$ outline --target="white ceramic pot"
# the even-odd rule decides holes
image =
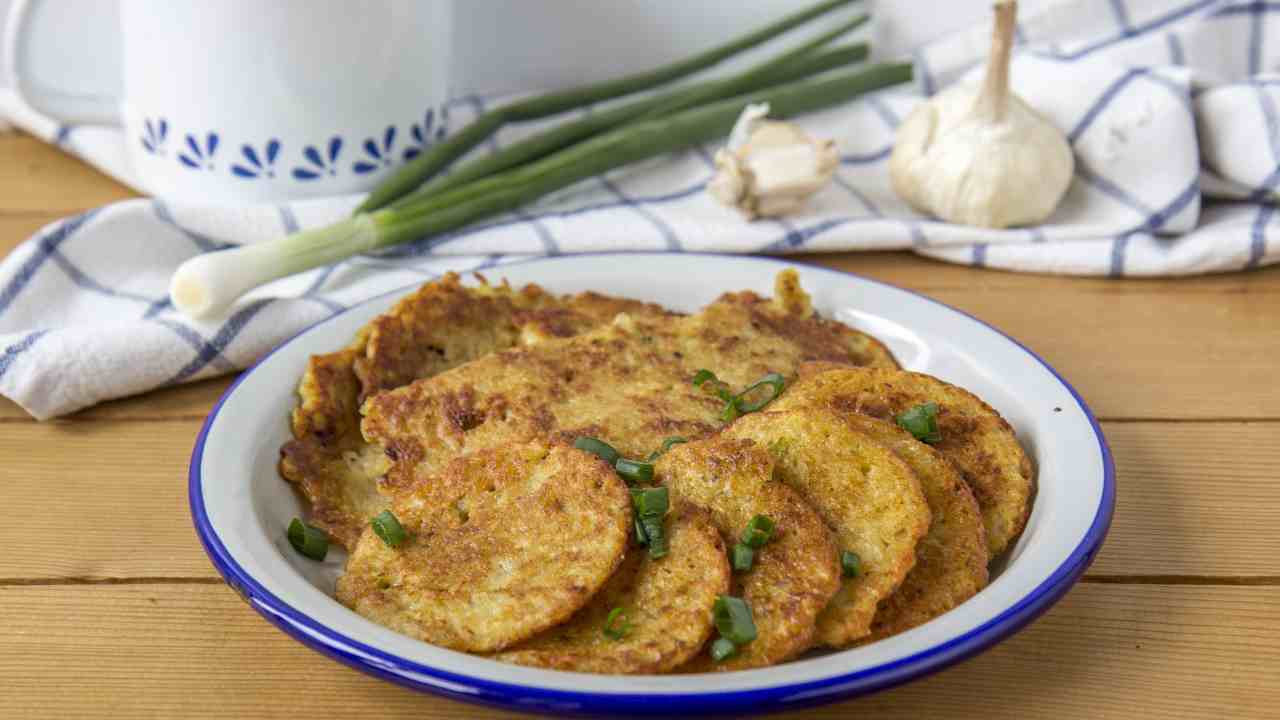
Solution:
[[[343,0],[219,0],[215,2],[124,0],[120,3],[120,95],[95,95],[41,84],[26,71],[29,58],[55,51],[64,56],[60,65],[90,74],[104,60],[81,50],[53,32],[58,23],[32,21],[38,14],[66,9],[42,0],[15,0],[6,26],[5,59],[13,86],[32,108],[68,124],[123,125],[130,159],[139,182],[152,194],[184,200],[220,203],[264,201],[365,191],[443,134],[450,56],[451,0],[382,0],[373,4]]]

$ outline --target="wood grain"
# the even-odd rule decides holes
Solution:
[[[186,497],[187,466],[199,421],[19,423],[0,426],[0,457],[5,459],[6,481],[0,484],[0,506],[7,509],[5,522],[0,524],[0,546],[13,549],[0,558],[0,579],[80,579],[216,577],[192,532]],[[1280,445],[1273,440],[1277,425],[1269,423],[1108,423],[1104,425],[1118,462],[1118,508],[1111,534],[1090,575],[1117,577],[1179,575],[1216,578],[1280,578],[1280,485],[1275,480],[1280,461]],[[59,524],[73,529],[48,542],[48,525],[52,512]]]
[[[423,695],[364,676],[304,648],[271,627],[222,585],[153,586],[0,587],[0,648],[0,676],[5,677],[5,692],[0,693],[0,716],[83,717],[346,717],[415,718],[498,717],[492,710]],[[1274,682],[1274,669],[1280,661],[1280,588],[1080,585],[1039,622],[987,653],[932,678],[871,697],[814,710],[803,717],[933,718],[947,716],[998,718],[1053,717],[1124,718],[1262,717],[1280,708],[1280,685]]]
[[[0,167],[5,168],[5,180],[0,185],[0,214],[40,212],[47,214],[70,214],[115,201],[139,196],[135,192],[123,186],[69,154],[62,152],[31,136],[21,133],[0,136]]]

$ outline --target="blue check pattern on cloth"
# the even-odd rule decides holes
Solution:
[[[40,419],[61,415],[103,400],[221,374],[245,366],[299,329],[378,294],[436,277],[443,272],[495,268],[522,255],[647,250],[682,252],[794,253],[901,248],[952,262],[1022,271],[1109,276],[1181,275],[1247,269],[1280,261],[1274,203],[1280,196],[1280,74],[1280,2],[1208,0],[1023,0],[1013,75],[1014,90],[1067,131],[1077,158],[1077,174],[1060,209],[1042,226],[1001,231],[950,226],[913,213],[892,193],[885,170],[896,127],[922,96],[978,76],[990,31],[986,24],[920,49],[915,55],[918,89],[896,88],[800,120],[814,135],[836,139],[843,158],[834,182],[795,217],[747,223],[706,196],[715,144],[617,170],[556,193],[530,206],[441,237],[425,239],[278,281],[249,295],[220,318],[195,323],[177,314],[166,299],[172,269],[197,253],[264,240],[347,216],[359,197],[325,198],[274,206],[218,208],[184,206],[148,199],[120,202],[49,225],[0,262],[0,391]],[[83,158],[128,184],[131,180],[118,130],[57,126],[0,94],[0,112],[25,129]],[[455,130],[486,108],[487,99],[469,96],[452,102],[449,122]],[[509,127],[474,152],[489,153],[549,123]]]

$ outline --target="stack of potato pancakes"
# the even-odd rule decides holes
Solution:
[[[335,597],[358,614],[425,642],[524,665],[597,673],[703,672],[768,666],[814,649],[851,647],[911,629],[965,602],[988,584],[988,563],[1013,544],[1024,527],[1035,492],[1031,464],[1007,422],[971,393],[925,374],[902,371],[882,342],[816,313],[793,270],[779,273],[772,300],[748,291],[727,293],[694,315],[682,315],[649,303],[591,293],[559,297],[536,286],[464,285],[455,274],[424,285],[363,328],[347,348],[312,358],[299,386],[300,401],[291,418],[293,439],[281,449],[280,472],[308,502],[307,529],[348,552]]]

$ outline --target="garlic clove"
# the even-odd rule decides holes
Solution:
[[[1013,1],[997,3],[992,54],[982,86],[954,86],[918,106],[899,127],[890,161],[890,176],[895,193],[914,208],[950,222],[995,228],[1038,223],[1051,216],[1068,188],[1074,171],[1074,157],[1064,134],[1046,118],[1008,90],[1008,74],[1017,4]]]
[[[799,126],[790,123],[765,120],[759,106],[748,106],[736,123],[728,145],[715,155],[716,172],[708,186],[708,192],[722,204],[738,208],[749,219],[780,216],[797,211],[809,197],[828,185],[840,161],[834,142],[814,140]]]

